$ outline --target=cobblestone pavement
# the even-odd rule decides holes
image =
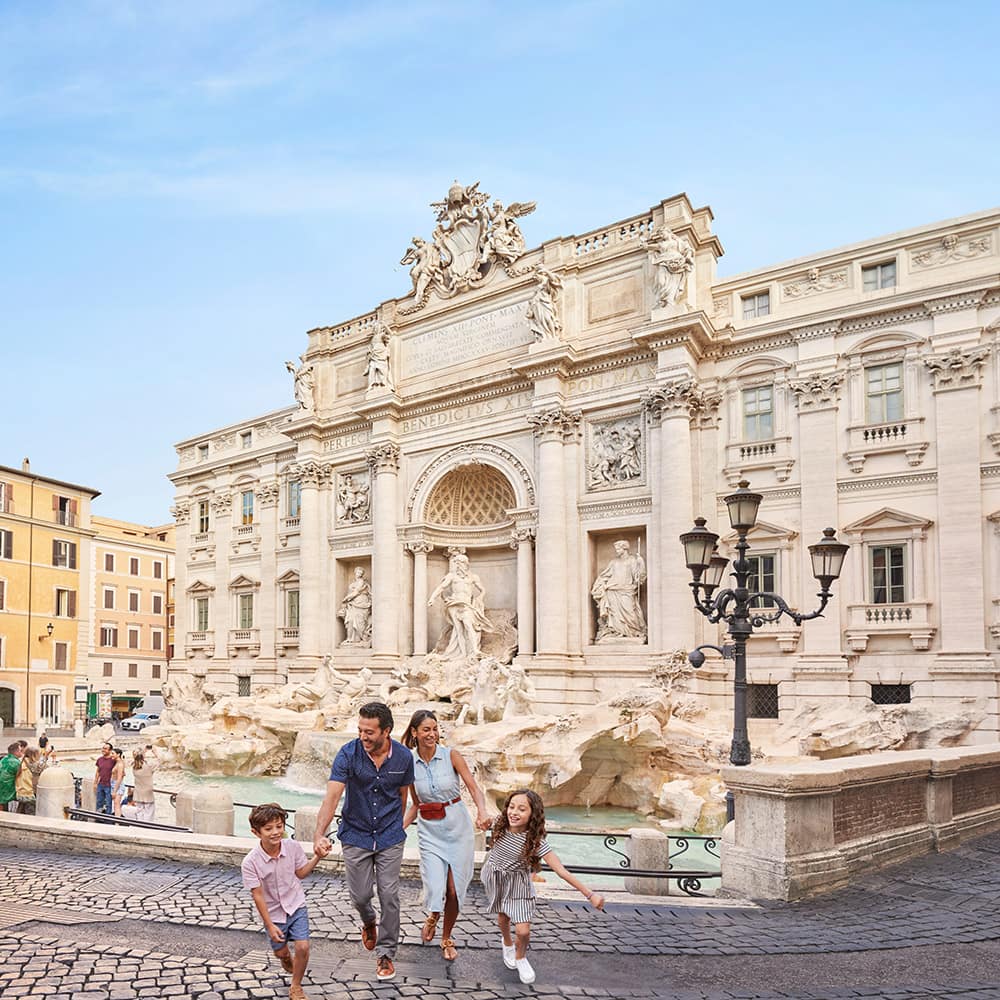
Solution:
[[[487,913],[481,888],[474,884],[456,933],[461,955],[451,966],[441,961],[438,947],[419,944],[421,914],[418,884],[403,886],[404,928],[394,982],[375,983],[373,958],[357,942],[357,923],[340,875],[316,873],[306,882],[313,936],[308,996],[330,1000],[380,1000],[401,997],[439,996],[471,1000],[606,997],[640,1000],[766,998],[914,997],[1000,999],[1000,834],[943,855],[932,855],[876,874],[854,888],[798,904],[757,906],[661,902],[655,905],[612,904],[604,915],[576,902],[541,900],[530,954],[539,976],[534,987],[522,986],[500,961],[495,924]],[[164,1000],[173,996],[206,1000],[265,1000],[287,996],[287,980],[270,955],[237,869],[0,849],[0,979],[0,1000],[52,997],[61,1000]]]

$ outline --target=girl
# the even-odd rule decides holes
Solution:
[[[19,812],[28,815],[34,815],[36,808],[36,791],[37,777],[46,764],[39,749],[29,747],[25,750],[15,783],[15,792],[19,807]]]
[[[562,879],[582,893],[597,910],[604,910],[604,897],[592,891],[567,871],[545,839],[544,807],[541,798],[532,790],[522,789],[511,793],[493,827],[492,846],[482,868],[481,875],[489,900],[489,912],[497,914],[497,921],[501,931],[503,959],[509,969],[517,969],[521,983],[529,984],[535,981],[535,973],[526,957],[530,934],[530,925],[535,909],[535,892],[531,874],[539,870],[542,859]],[[517,944],[512,941],[510,930],[513,922]]]
[[[111,778],[111,786],[113,806],[114,816],[121,817],[121,807],[122,797],[125,790],[126,765],[124,751],[119,748],[113,748],[112,752],[115,762]]]
[[[460,799],[459,778],[464,782],[477,807],[476,826],[484,830],[490,827],[484,796],[462,755],[441,745],[437,717],[431,710],[419,710],[412,716],[402,741],[413,752],[415,772],[414,796],[404,819],[405,828],[419,815],[418,836],[421,875],[424,888],[427,917],[421,933],[423,942],[432,941],[443,910],[444,916],[441,946],[443,958],[448,962],[457,958],[457,949],[451,935],[473,873],[474,861],[474,830],[468,811]]]

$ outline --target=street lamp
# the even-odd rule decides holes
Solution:
[[[736,586],[717,591],[730,561],[717,553],[718,535],[707,529],[705,518],[696,518],[694,528],[680,536],[687,565],[692,574],[691,586],[696,609],[712,623],[723,622],[732,642],[721,647],[710,644],[699,646],[688,655],[693,668],[699,668],[705,661],[704,649],[716,650],[724,659],[734,659],[734,722],[730,758],[732,765],[743,766],[751,764],[751,751],[747,728],[746,642],[755,629],[786,616],[798,624],[821,616],[832,595],[829,587],[840,575],[848,546],[836,541],[834,528],[825,529],[821,541],[808,546],[814,575],[821,585],[819,608],[811,613],[803,614],[791,609],[782,597],[770,592],[748,590],[751,566],[745,555],[748,550],[747,535],[754,526],[763,496],[748,489],[749,481],[741,480],[737,490],[724,498],[732,527],[737,533],[737,558],[731,562]],[[753,605],[757,599],[763,599],[777,610],[767,612]],[[730,792],[727,796],[727,820],[733,820],[733,800]]]

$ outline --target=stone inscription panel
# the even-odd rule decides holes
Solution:
[[[337,395],[345,395],[352,392],[367,388],[366,365],[365,361],[359,361],[348,364],[338,366],[336,376],[336,387]]]
[[[402,424],[402,430],[404,434],[422,430],[460,423],[467,423],[482,417],[522,410],[527,410],[530,406],[533,398],[530,390],[499,398],[474,402],[436,411],[406,419]]]
[[[527,320],[527,301],[492,310],[476,316],[415,335],[403,343],[403,373],[407,378],[483,357],[495,353],[530,344],[533,338]]]
[[[572,395],[585,394],[613,387],[645,382],[653,378],[656,373],[656,363],[651,360],[619,368],[571,378],[566,383],[568,394]]]
[[[587,291],[588,305],[587,319],[589,324],[595,324],[617,317],[638,313],[642,306],[642,288],[638,275],[631,275],[627,277],[590,286]]]
[[[369,427],[361,430],[340,434],[323,442],[323,450],[329,452],[335,452],[370,443],[371,437],[371,431]]]

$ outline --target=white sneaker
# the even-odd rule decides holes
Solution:
[[[534,982],[536,977],[532,967],[526,958],[522,959],[516,959],[516,966],[520,980],[524,984],[530,984]]]
[[[503,960],[506,967],[511,970],[517,969],[516,948],[513,944],[509,946],[502,942],[502,946]]]

